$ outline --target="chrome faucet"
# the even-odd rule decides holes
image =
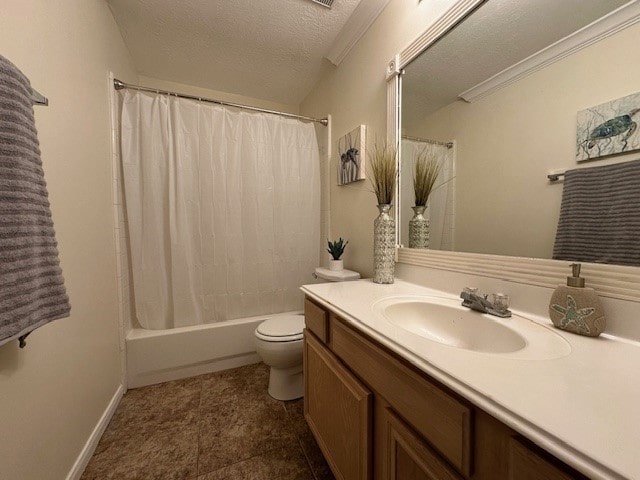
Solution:
[[[473,310],[503,318],[511,317],[512,313],[508,308],[508,296],[500,293],[492,294],[492,301],[488,301],[488,295],[480,295],[477,288],[465,287],[459,297],[463,299],[462,306],[469,308]]]

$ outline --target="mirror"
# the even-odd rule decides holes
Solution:
[[[415,216],[412,171],[419,152],[438,160],[442,168],[429,199],[426,216],[429,221],[429,249],[552,259],[564,182],[552,182],[546,176],[551,173],[636,159],[640,157],[637,151],[597,159],[586,164],[577,164],[576,117],[578,112],[640,91],[637,81],[640,76],[640,64],[637,60],[637,40],[640,36],[640,24],[636,23],[532,71],[503,81],[503,71],[513,72],[540,57],[537,53],[626,4],[627,0],[488,0],[406,66],[401,77],[399,225],[401,245],[410,246],[409,223]]]

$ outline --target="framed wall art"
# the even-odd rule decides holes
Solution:
[[[338,185],[344,185],[365,179],[366,138],[366,125],[361,125],[356,128],[339,139],[337,148],[338,156]]]
[[[617,154],[635,151],[640,149],[640,134],[637,123],[640,119],[640,93],[636,93],[578,112],[577,117],[577,149],[576,153],[577,161],[580,162]]]

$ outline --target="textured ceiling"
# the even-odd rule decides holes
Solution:
[[[407,129],[438,109],[456,100],[459,94],[534,53],[577,30],[624,4],[629,0],[488,0],[458,26],[408,66],[402,80],[403,88],[402,123]]]
[[[331,9],[306,0],[107,0],[133,58],[139,74],[146,76],[288,104],[299,104],[313,87],[321,70],[324,55],[328,52],[334,40],[360,0],[336,0]]]

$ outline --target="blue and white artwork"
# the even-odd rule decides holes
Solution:
[[[338,185],[344,185],[361,180],[365,179],[365,134],[366,130],[365,125],[361,125],[339,139],[337,149],[339,157],[338,166]]]
[[[640,93],[636,93],[578,112],[577,117],[577,148],[576,157],[578,162],[606,156],[629,152],[640,149],[640,134],[637,123],[640,119]]]

